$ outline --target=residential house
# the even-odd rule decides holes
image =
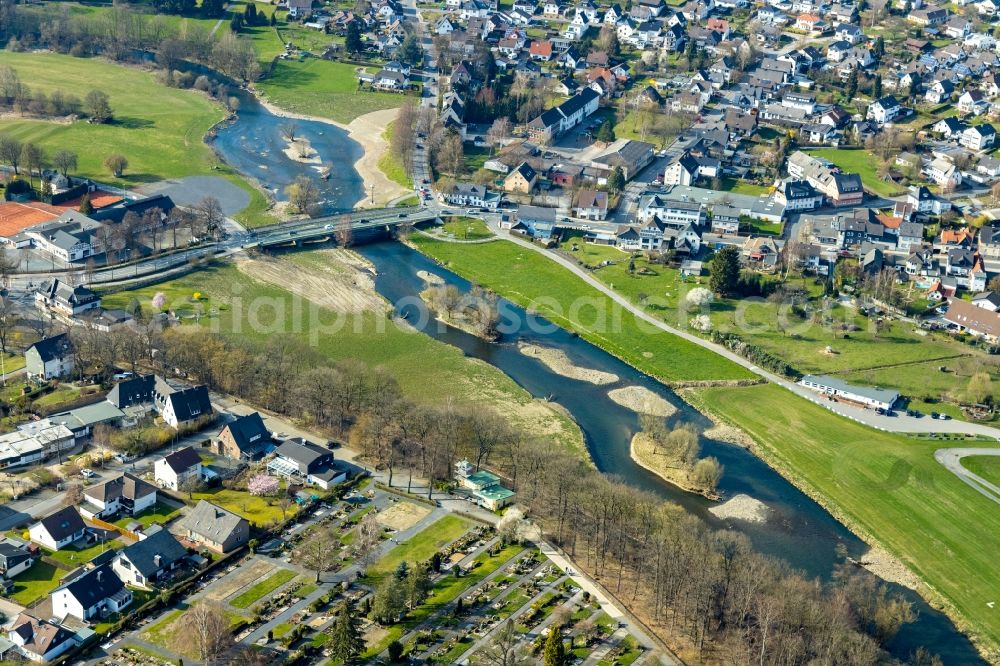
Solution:
[[[970,249],[964,248],[955,248],[948,251],[946,255],[945,274],[955,278],[958,286],[973,291],[981,291],[985,289],[987,276],[980,257]]]
[[[156,505],[157,493],[155,486],[126,472],[119,476],[85,488],[83,492],[84,500],[79,507],[80,512],[87,518],[107,519],[120,513],[131,516],[135,516]]]
[[[1000,311],[1000,294],[993,291],[987,291],[976,294],[972,299],[972,304],[978,307],[994,312]]]
[[[116,384],[107,395],[106,400],[114,406],[121,410],[125,410],[132,407],[147,405],[152,409],[156,379],[154,375],[142,375],[126,379]]]
[[[79,261],[98,253],[104,249],[98,239],[103,224],[74,210],[68,210],[54,220],[26,228],[23,233],[37,249],[68,263]]]
[[[493,211],[497,210],[502,199],[502,194],[490,191],[486,186],[468,183],[458,183],[451,192],[439,194],[442,202],[465,207],[484,208]]]
[[[740,213],[739,209],[729,206],[723,205],[715,205],[712,211],[711,227],[712,233],[723,234],[735,234],[739,232],[740,218]]]
[[[537,238],[546,239],[551,238],[555,227],[557,209],[544,207],[521,205],[509,224],[511,230],[518,231]]]
[[[782,205],[788,212],[813,210],[823,205],[823,195],[815,190],[809,182],[804,180],[784,179],[775,190],[775,200]]]
[[[272,440],[271,435],[258,412],[253,412],[239,417],[224,426],[218,437],[218,450],[220,454],[235,460],[246,461],[254,461],[259,459],[269,452],[272,447]]]
[[[946,139],[952,138],[962,133],[967,127],[965,124],[953,117],[948,117],[938,121],[931,126],[931,130],[942,135]]]
[[[303,18],[312,12],[312,0],[287,0],[288,12],[288,17],[294,19]]]
[[[32,554],[28,552],[27,544],[8,538],[0,541],[0,580],[11,580],[31,567],[34,562]]]
[[[923,166],[922,173],[939,186],[946,188],[958,186],[962,181],[962,176],[959,169],[949,160],[944,157],[936,157],[928,163]]]
[[[7,639],[16,647],[19,654],[31,661],[39,663],[49,663],[80,644],[76,634],[55,623],[34,616],[26,612],[20,612],[7,627]]]
[[[42,282],[36,291],[34,297],[35,304],[38,309],[67,317],[74,317],[99,308],[101,304],[100,297],[83,285],[72,286],[56,278]]]
[[[74,507],[66,506],[43,518],[29,527],[29,536],[31,540],[50,550],[55,551],[59,550],[85,537],[86,526],[80,515]]]
[[[26,373],[29,379],[45,380],[61,378],[69,375],[74,369],[75,352],[68,334],[62,333],[39,341],[28,348],[25,353]]]
[[[54,617],[61,618],[71,616],[83,621],[96,621],[114,613],[119,613],[129,606],[133,600],[132,594],[108,563],[91,569],[80,569],[63,580],[61,584],[51,594],[52,612]]]
[[[587,189],[579,192],[577,196],[577,203],[574,209],[576,217],[591,220],[603,220],[607,217],[609,204],[607,192]]]
[[[166,423],[175,429],[212,415],[213,411],[208,392],[207,386],[203,385],[191,387],[174,386],[161,377],[156,377],[154,388],[154,406]]]
[[[948,311],[943,315],[943,319],[960,330],[968,333],[977,337],[981,337],[994,342],[1000,337],[1000,313],[994,312],[986,308],[982,308],[959,298],[953,298],[948,301]]]
[[[970,89],[964,92],[959,98],[957,105],[958,110],[964,114],[980,115],[989,110],[989,103],[985,96],[980,90]]]
[[[979,251],[984,258],[996,260],[1000,258],[1000,225],[995,224],[988,227],[985,226],[981,229],[979,237]]]
[[[125,584],[149,589],[156,583],[161,581],[179,566],[188,556],[187,550],[167,529],[155,524],[147,530],[140,541],[134,543],[117,552],[111,564],[112,569]]]
[[[923,241],[923,225],[915,222],[902,222],[897,230],[897,248],[902,251],[907,252],[920,247]]]
[[[185,537],[213,551],[227,553],[245,545],[249,541],[250,525],[246,519],[202,499],[178,524]]]
[[[281,444],[275,452],[275,457],[267,463],[267,469],[274,474],[294,480],[304,481],[327,489],[346,479],[346,472],[336,469],[333,453],[328,449],[302,439],[290,439]]]
[[[946,22],[949,16],[949,10],[944,8],[928,7],[926,8],[912,10],[907,16],[907,20],[920,26],[931,27],[941,25]]]
[[[912,206],[915,213],[926,215],[939,215],[946,211],[951,209],[951,203],[946,199],[936,197],[928,188],[921,186],[911,186],[908,191],[907,195],[906,202]]]
[[[987,123],[979,125],[967,127],[959,136],[959,144],[975,151],[990,149],[996,141],[997,132],[993,125]]]
[[[697,160],[687,154],[683,154],[673,159],[667,166],[664,171],[663,184],[675,186],[690,186],[698,179],[699,166]]]
[[[928,86],[925,93],[925,101],[931,104],[940,104],[950,100],[955,89],[953,84],[950,79],[937,79]]]
[[[892,123],[895,119],[905,114],[906,110],[891,94],[878,99],[868,107],[867,118],[874,120],[880,124]]]
[[[534,189],[538,180],[538,174],[527,162],[523,162],[505,177],[503,186],[505,191],[526,194],[530,194]]]
[[[201,459],[197,451],[190,446],[186,446],[156,460],[154,464],[154,479],[160,487],[176,491],[184,489],[203,480],[203,472]]]

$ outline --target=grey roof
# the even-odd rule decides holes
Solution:
[[[203,385],[179,388],[173,386],[163,378],[156,376],[154,391],[173,406],[173,410],[178,422],[185,422],[213,412],[207,386]]]
[[[281,444],[276,450],[276,454],[281,457],[288,459],[305,466],[308,468],[317,461],[331,455],[330,451],[313,443],[304,440],[298,441],[290,439]]]
[[[890,404],[896,401],[899,397],[899,393],[895,391],[875,388],[851,385],[837,378],[825,375],[807,375],[802,378],[801,382],[808,382],[840,391],[864,397],[873,400]]]
[[[202,499],[191,512],[180,521],[179,525],[190,532],[216,543],[224,543],[241,524],[247,522],[244,518]]]
[[[117,556],[126,558],[142,575],[148,578],[165,568],[187,556],[187,551],[169,531],[158,526],[154,526],[147,533],[145,538],[124,548]]]
[[[518,220],[527,219],[553,223],[555,222],[557,209],[544,207],[525,205],[521,205],[517,211],[517,216]]]
[[[156,493],[156,487],[149,483],[126,472],[120,476],[85,489],[84,494],[95,499],[106,502],[122,497],[133,500]]]
[[[125,415],[121,410],[108,402],[102,401],[90,405],[86,405],[72,410],[51,415],[50,420],[55,423],[60,423],[75,431],[91,427],[97,424],[116,420],[121,418]]]
[[[51,537],[56,541],[60,541],[65,538],[80,531],[85,529],[85,524],[80,515],[74,507],[67,506],[41,519],[40,522]]]
[[[7,542],[0,542],[0,571],[5,571],[17,565],[31,557],[29,553],[24,549]]]
[[[72,286],[54,277],[52,280],[43,281],[39,286],[37,292],[42,294],[49,299],[59,301],[71,306],[83,305],[100,299],[93,291],[82,285]]]

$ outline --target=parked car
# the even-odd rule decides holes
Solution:
[[[89,479],[97,477],[97,475],[92,469],[88,468],[81,469],[81,474],[84,478]]]

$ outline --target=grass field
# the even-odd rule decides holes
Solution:
[[[243,609],[249,608],[251,605],[264,596],[272,592],[296,577],[296,573],[287,569],[280,569],[265,579],[252,586],[229,602],[234,608]]]
[[[224,116],[223,109],[201,93],[168,88],[157,83],[152,73],[109,63],[98,59],[83,59],[50,53],[18,53],[0,50],[0,64],[14,67],[22,80],[35,89],[51,92],[57,89],[84,98],[90,90],[99,89],[107,93],[116,118],[108,125],[94,125],[81,121],[68,125],[36,120],[0,119],[0,132],[12,135],[22,141],[32,141],[42,145],[51,154],[60,149],[72,150],[79,155],[79,175],[128,186],[158,180],[208,172],[217,161],[202,139],[206,131]],[[103,165],[104,158],[115,152],[123,154],[130,162],[123,179],[114,179]]]
[[[79,566],[89,562],[97,556],[107,551],[124,547],[123,543],[116,541],[109,541],[102,543],[97,543],[91,546],[84,548],[77,548],[73,546],[69,546],[57,551],[48,554],[51,558],[72,567]]]
[[[260,526],[282,521],[284,517],[292,516],[298,511],[298,505],[293,504],[289,506],[284,516],[276,500],[260,497],[256,497],[245,491],[222,489],[214,489],[204,492],[195,492],[192,496],[193,501],[206,500],[243,517],[250,521],[253,525]]]
[[[170,309],[182,317],[191,317],[198,306],[206,313],[216,310],[219,314],[201,318],[201,322],[226,334],[246,337],[261,342],[278,332],[296,336],[336,360],[356,359],[372,366],[384,366],[397,378],[404,393],[425,404],[447,403],[487,405],[504,410],[524,431],[542,434],[576,451],[584,451],[580,430],[568,417],[533,402],[529,393],[493,366],[468,360],[460,350],[393,323],[380,314],[368,313],[339,317],[330,312],[302,304],[302,300],[279,288],[252,280],[233,266],[212,266],[177,279],[140,289],[105,295],[105,308],[126,307],[133,297],[138,298],[145,311],[152,312],[151,300],[157,292],[164,292]],[[256,317],[261,325],[255,328],[249,324],[251,304],[264,301],[281,304],[279,315],[269,308],[261,309]],[[309,261],[323,261],[318,253],[303,252],[287,255],[288,261],[301,262],[309,270]],[[190,300],[194,292],[203,293],[203,301],[196,303]],[[244,304],[237,315],[231,305],[238,302]]]
[[[829,148],[808,151],[812,155],[826,159],[845,171],[854,172],[859,174],[866,189],[882,196],[890,196],[904,190],[902,186],[881,180],[877,174],[878,161],[865,150],[852,150]]]
[[[154,506],[135,517],[130,516],[124,517],[114,522],[115,525],[124,528],[129,524],[136,521],[143,525],[143,527],[148,527],[153,524],[164,524],[168,522],[179,515],[180,510],[162,502],[157,502]]]
[[[16,577],[14,583],[13,593],[8,596],[15,603],[25,606],[29,606],[48,594],[57,587],[61,577],[67,573],[43,561],[37,561],[26,571]]]
[[[963,625],[993,651],[1000,642],[1000,618],[986,604],[1000,598],[1000,579],[987,572],[996,572],[995,554],[1000,551],[1000,513],[993,502],[966,485],[934,460],[933,452],[944,445],[933,440],[910,438],[874,430],[842,418],[774,385],[739,388],[709,388],[695,392],[695,402],[749,433],[756,441],[765,460],[832,509],[834,513],[862,535],[872,535],[957,610]],[[972,439],[961,446],[978,446]]]
[[[759,185],[739,179],[729,178],[722,178],[722,190],[738,194],[753,196],[761,196],[768,193],[771,188]]]
[[[433,554],[445,546],[459,538],[472,527],[472,523],[466,519],[453,514],[449,514],[429,525],[419,533],[402,544],[392,549],[370,568],[368,574],[376,579],[394,571],[404,560],[411,565],[417,564],[429,559]]]
[[[477,218],[461,217],[452,217],[446,219],[442,225],[442,229],[456,238],[464,240],[478,240],[493,237],[493,233],[482,220]]]
[[[688,341],[638,323],[636,319],[594,288],[588,286],[567,270],[535,252],[504,241],[474,245],[459,245],[414,235],[413,242],[423,251],[469,279],[488,287],[520,305],[533,309],[561,326],[578,332],[585,338],[642,370],[665,381],[748,378],[752,375],[741,367]]]
[[[992,483],[1000,486],[1000,456],[976,456],[963,458],[961,461],[963,467]]]
[[[271,76],[257,83],[258,89],[274,104],[291,112],[327,118],[345,124],[359,116],[373,111],[397,107],[409,99],[417,99],[394,93],[359,91],[354,65],[332,61],[309,58],[304,61],[278,61]]]
[[[386,150],[383,155],[379,158],[377,166],[387,178],[407,189],[413,189],[413,183],[412,179],[407,172],[404,163],[392,154],[391,150]],[[391,143],[394,122],[390,122],[382,134],[383,139],[388,143]]]

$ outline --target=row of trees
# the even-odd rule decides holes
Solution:
[[[184,370],[216,389],[232,393],[263,407],[301,418],[304,422],[351,434],[353,443],[371,460],[388,470],[390,484],[401,468],[436,482],[448,479],[455,460],[465,456],[502,474],[540,525],[582,565],[634,607],[673,632],[687,636],[696,651],[711,645],[731,656],[731,663],[799,664],[814,661],[847,664],[875,664],[883,657],[879,644],[913,617],[909,605],[893,597],[869,575],[845,568],[829,587],[807,580],[781,562],[754,552],[746,538],[734,532],[713,530],[675,505],[600,474],[576,457],[541,440],[525,438],[496,413],[449,404],[434,408],[407,401],[390,373],[355,362],[333,363],[318,351],[287,337],[275,336],[262,343],[228,340],[206,331],[169,330],[163,334],[157,355],[146,363]]]
[[[108,123],[114,118],[108,95],[99,89],[91,90],[82,101],[75,96],[57,90],[48,95],[44,91],[34,90],[21,81],[16,69],[10,66],[0,66],[0,109],[11,109],[23,114],[30,114],[44,116],[64,116],[85,113],[92,123]]]
[[[0,33],[6,41],[12,39],[16,48],[46,48],[80,57],[101,54],[119,62],[134,58],[137,51],[169,51],[172,70],[180,59],[203,63],[239,81],[253,81],[259,74],[259,63],[249,40],[239,38],[228,30],[217,40],[208,27],[191,22],[183,22],[178,28],[160,16],[147,14],[126,4],[115,4],[93,17],[72,13],[69,6],[55,5],[44,12],[19,12],[15,3],[5,0],[0,3],[0,16],[5,17]],[[202,1],[202,10],[221,11],[221,0]],[[192,0],[165,0],[184,4]]]

